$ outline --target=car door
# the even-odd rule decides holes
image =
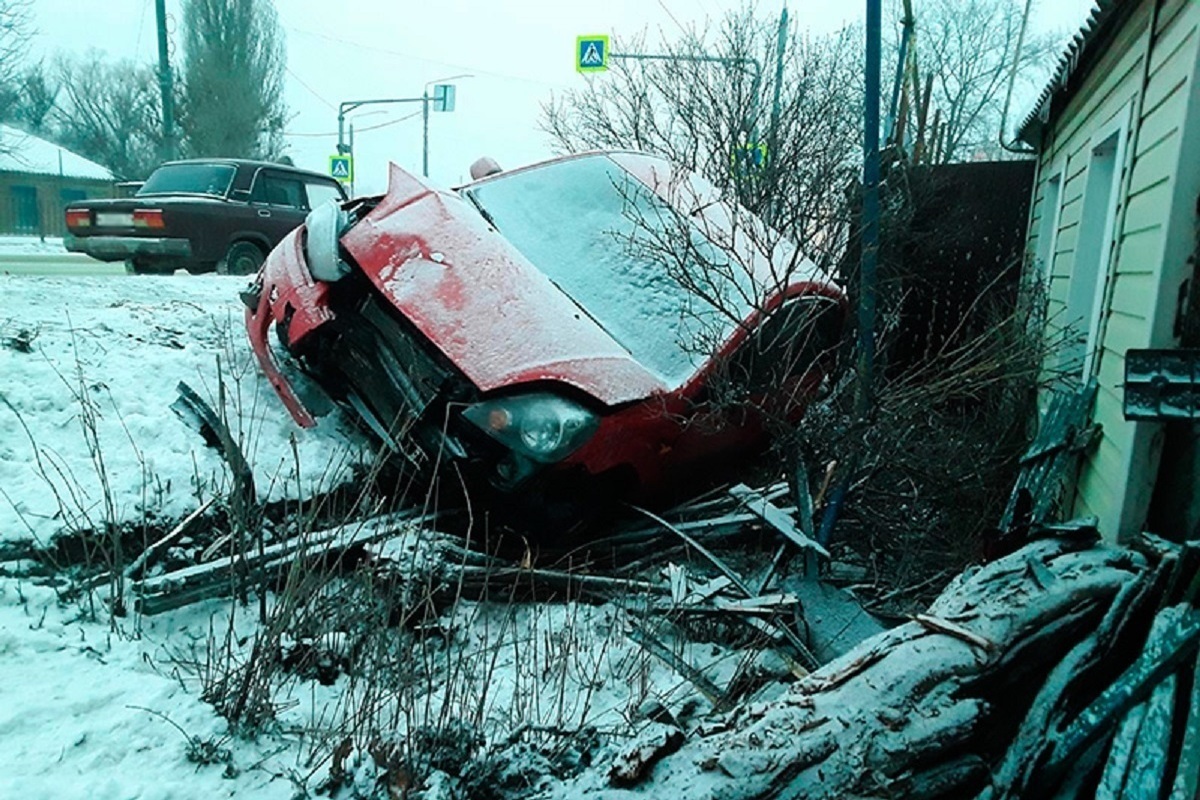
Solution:
[[[258,228],[270,241],[271,248],[275,246],[281,239],[303,222],[307,213],[307,200],[302,178],[275,170],[265,169],[260,171],[251,193],[251,204],[255,210]]]

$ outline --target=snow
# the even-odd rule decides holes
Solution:
[[[208,600],[155,616],[109,614],[108,588],[77,595],[68,575],[30,559],[0,563],[0,731],[0,799],[91,798],[170,800],[206,797],[288,798],[313,795],[332,776],[332,749],[350,729],[357,733],[345,759],[345,797],[368,797],[381,783],[380,748],[420,740],[429,730],[447,732],[449,745],[479,743],[473,764],[490,764],[498,781],[549,797],[561,795],[563,778],[615,756],[628,733],[652,724],[641,709],[658,704],[684,722],[711,710],[692,686],[627,635],[633,619],[718,685],[728,685],[746,654],[721,644],[690,639],[657,623],[645,608],[619,603],[518,602],[503,592],[496,602],[452,602],[418,625],[389,626],[368,615],[386,604],[357,604],[377,590],[370,576],[336,579],[312,600],[312,615],[290,620],[287,594],[265,597],[271,618],[290,624],[260,626],[257,601]],[[48,541],[56,535],[113,521],[174,520],[228,487],[227,468],[169,408],[183,379],[210,401],[217,395],[218,358],[233,421],[264,496],[295,496],[325,488],[345,477],[363,445],[339,412],[330,410],[312,432],[297,429],[254,365],[245,342],[237,293],[244,278],[176,276],[61,278],[0,276],[0,396],[0,542]],[[207,699],[215,678],[245,664],[259,646],[287,651],[308,645],[340,658],[356,643],[372,655],[352,674],[343,668],[324,684],[315,676],[278,669],[269,680],[274,716],[252,735],[238,734]],[[416,529],[376,550],[407,576],[425,568],[454,581],[434,546],[442,535]],[[423,797],[456,797],[460,777],[449,766],[429,773]],[[295,479],[293,442],[303,468]]]
[[[114,181],[115,177],[108,169],[92,161],[41,138],[7,125],[0,125],[0,172],[10,172],[30,174],[62,176],[99,180]]]
[[[80,621],[78,608],[60,606],[53,590],[0,579],[0,724],[5,745],[0,751],[0,797],[13,800],[129,800],[174,800],[244,796],[268,800],[294,797],[290,782],[255,764],[269,754],[263,743],[238,742],[228,771],[224,763],[203,765],[187,760],[189,737],[228,747],[224,721],[174,677],[161,646],[167,630],[147,620],[140,641],[113,632],[105,625]]]
[[[65,530],[100,529],[105,522],[123,523],[183,517],[228,484],[228,472],[218,452],[206,446],[200,435],[169,410],[182,380],[217,408],[219,364],[224,377],[229,419],[255,472],[258,491],[268,499],[299,496],[348,479],[365,446],[345,417],[335,409],[311,432],[297,428],[253,362],[242,325],[242,307],[236,295],[245,278],[167,276],[68,278],[0,276],[0,424],[0,542],[33,538],[44,543]],[[293,456],[294,439],[300,470]]]
[[[61,237],[45,237],[8,235],[10,236],[0,236],[0,257],[9,256],[23,256],[48,254],[57,255],[66,255],[66,251]]]

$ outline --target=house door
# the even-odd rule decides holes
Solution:
[[[11,193],[14,210],[14,232],[21,234],[40,234],[40,212],[36,188],[28,186],[12,186]]]

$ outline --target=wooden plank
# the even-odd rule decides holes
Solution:
[[[1121,313],[1136,319],[1145,319],[1158,290],[1157,281],[1153,275],[1135,273],[1131,274],[1122,272],[1116,276],[1110,307],[1114,313]]]
[[[1166,105],[1158,108],[1143,116],[1141,126],[1138,133],[1137,149],[1135,155],[1140,156],[1160,143],[1167,137],[1178,133],[1184,119],[1182,115],[1175,113],[1177,109],[1172,105]]]
[[[1161,183],[1135,194],[1130,193],[1125,219],[1125,229],[1136,229],[1147,228],[1154,224],[1165,224],[1171,204],[1170,184],[1166,183]]]
[[[399,531],[436,520],[443,512],[426,513],[413,509],[298,536],[239,556],[228,556],[212,562],[197,565],[132,583],[131,590],[141,612],[150,615],[208,598],[223,596],[231,589],[235,572],[241,574],[249,584],[256,584],[271,570],[287,568],[295,559],[341,551],[351,546],[367,544],[394,536]]]
[[[1161,0],[1156,28],[1156,36],[1161,34],[1164,30],[1180,21],[1177,16],[1185,9],[1190,9],[1195,17],[1196,7],[1194,0]]]
[[[1146,347],[1150,339],[1150,324],[1146,319],[1124,313],[1120,311],[1110,310],[1104,341],[1105,346],[1119,352],[1132,348]]]
[[[1146,86],[1142,109],[1143,118],[1154,112],[1161,106],[1166,103],[1176,94],[1187,94],[1183,90],[1192,76],[1195,61],[1186,57],[1194,49],[1189,47],[1176,52],[1170,59],[1163,63],[1161,68]]]
[[[1173,177],[1178,169],[1180,158],[1180,139],[1177,135],[1164,138],[1158,145],[1146,151],[1135,159],[1129,186],[1129,194],[1133,196]]]
[[[1196,40],[1197,14],[1189,17],[1173,17],[1165,20],[1160,8],[1159,26],[1150,58],[1150,79],[1152,83],[1166,69],[1170,69],[1171,62],[1181,60],[1186,61],[1190,55],[1194,60]]]
[[[1178,766],[1169,800],[1193,800],[1200,795],[1200,659],[1197,660],[1192,670],[1192,684],[1190,701],[1187,706],[1189,710],[1184,735],[1180,749]]]
[[[1119,797],[1128,777],[1131,760],[1146,709],[1144,705],[1139,705],[1126,714],[1117,729],[1100,779],[1098,796],[1109,798]]]
[[[1119,247],[1116,271],[1119,277],[1114,291],[1141,291],[1152,290],[1157,293],[1157,278],[1146,280],[1148,276],[1158,275],[1163,256],[1165,241],[1165,232],[1162,224],[1157,222],[1149,226],[1123,236]],[[1139,305],[1143,305],[1150,295],[1143,295]],[[1142,276],[1142,279],[1135,280],[1130,276]],[[1123,282],[1128,282],[1124,284],[1128,289],[1122,289]]]
[[[817,552],[826,558],[832,558],[826,548],[805,534],[786,513],[766,500],[758,493],[743,484],[739,484],[729,489],[729,494],[742,503],[745,508],[758,515],[773,528],[791,542],[803,552],[810,550]]]

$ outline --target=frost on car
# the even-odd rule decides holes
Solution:
[[[393,164],[386,195],[320,207],[272,252],[244,298],[250,340],[262,369],[299,425],[317,424],[280,367],[267,335],[272,325],[293,360],[389,446],[423,469],[453,467],[480,491],[534,503],[619,492],[647,496],[689,483],[767,443],[766,417],[796,420],[820,381],[845,320],[845,295],[828,277],[745,212],[720,201],[711,185],[660,160],[634,153],[590,153],[489,176],[452,191],[434,190]]]

